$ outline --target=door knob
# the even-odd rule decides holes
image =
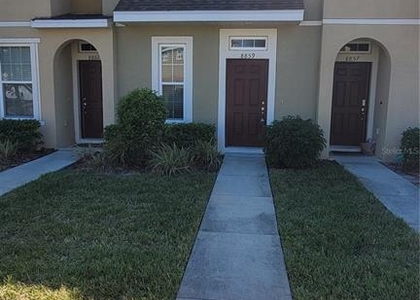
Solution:
[[[366,99],[362,99],[362,105],[363,107],[366,106]]]
[[[265,125],[265,123],[266,123],[264,118],[262,116],[260,120],[260,125]]]

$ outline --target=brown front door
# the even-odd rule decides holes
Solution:
[[[359,146],[361,142],[365,142],[366,132],[367,117],[371,63],[355,63],[337,62],[335,66],[334,78],[332,112],[331,131],[330,145]]]
[[[259,147],[263,145],[263,136],[266,123],[267,109],[268,62],[268,60],[261,60],[253,59],[249,60],[237,59],[228,59],[227,62],[226,105],[226,146],[252,146]]]
[[[82,138],[101,138],[103,135],[103,115],[102,92],[102,80],[101,61],[79,61],[80,83],[80,96],[81,120]]]

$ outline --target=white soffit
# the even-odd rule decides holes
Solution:
[[[110,19],[46,19],[31,20],[31,28],[105,28],[109,27],[111,23]]]
[[[303,20],[304,10],[245,10],[243,11],[140,11],[118,11],[114,12],[114,22],[164,22],[207,21],[212,22],[223,21],[283,21],[294,22]]]
[[[420,25],[420,19],[392,19],[388,18],[386,19],[323,19],[323,24],[340,25]]]

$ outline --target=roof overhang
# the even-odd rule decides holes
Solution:
[[[114,22],[220,22],[243,21],[255,21],[267,22],[274,21],[295,22],[299,22],[303,20],[304,13],[304,9],[298,9],[294,10],[244,10],[240,11],[236,10],[226,11],[228,10],[206,11],[114,11]]]
[[[111,26],[112,19],[107,18],[99,19],[98,17],[93,19],[35,19],[31,21],[31,27],[39,29],[44,28],[107,28]]]

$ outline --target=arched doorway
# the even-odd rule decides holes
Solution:
[[[59,146],[63,147],[71,145],[75,143],[94,142],[99,141],[103,135],[103,108],[102,65],[99,54],[94,45],[84,40],[75,39],[67,41],[60,46],[56,52],[54,59],[54,76],[56,124],[58,141]]]
[[[387,101],[384,101],[384,97],[388,98],[389,82],[390,62],[388,53],[381,44],[371,39],[361,38],[349,42],[343,45],[337,54],[334,67],[333,90],[331,112],[330,143],[330,150],[334,151],[355,152],[361,151],[360,144],[368,141],[376,142],[382,137],[381,132],[385,130],[386,118],[386,109]],[[377,95],[381,95],[380,100]]]

